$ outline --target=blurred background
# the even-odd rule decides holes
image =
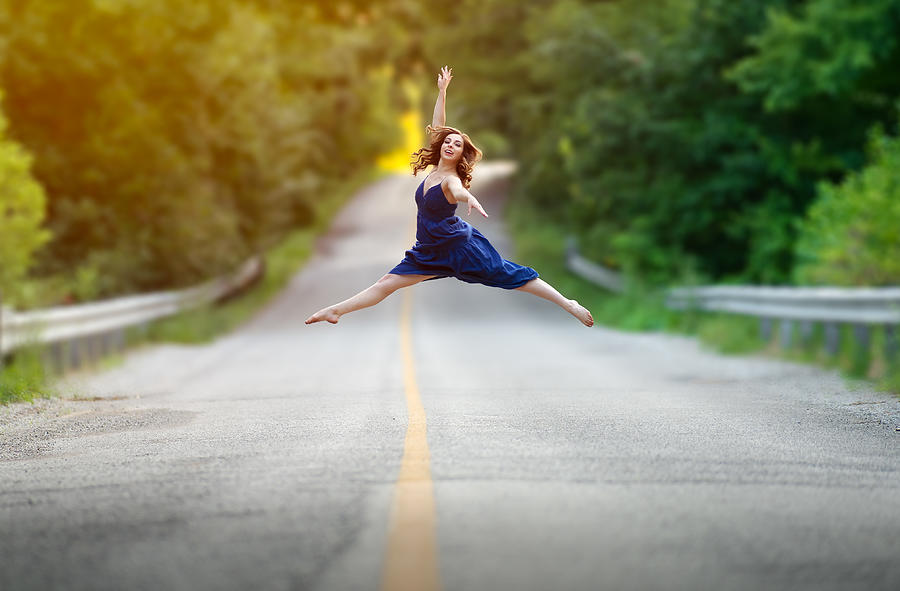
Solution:
[[[259,588],[257,579],[302,589],[343,568],[368,585],[377,569],[401,444],[408,440],[412,468],[398,477],[428,498],[405,501],[430,540],[433,469],[448,588],[588,588],[609,580],[609,588],[897,589],[900,398],[875,396],[798,365],[699,354],[696,341],[724,352],[761,353],[836,367],[900,394],[900,0],[0,0],[0,471],[0,588],[69,588]],[[488,160],[515,174],[473,186],[492,218],[465,217],[488,232],[504,257],[534,268],[563,294],[589,307],[598,325],[589,331],[546,302],[477,287],[435,282],[364,313],[337,328],[300,325],[314,310],[360,290],[389,269],[379,256],[405,240],[416,217],[409,155],[425,142],[442,65],[452,66],[446,122],[467,132]],[[722,285],[897,287],[873,320],[868,291],[836,311],[810,295],[780,317],[765,295],[755,315],[670,308],[665,295],[673,286]],[[54,376],[87,366],[113,367],[58,406],[14,404],[54,394]],[[573,243],[584,258],[622,281],[623,289],[603,288],[569,271]],[[252,319],[260,322],[206,347],[159,346],[115,369],[130,344],[208,342]],[[243,278],[217,295],[178,304],[191,287],[235,273]],[[620,333],[608,328],[689,333],[697,340]],[[430,415],[417,409],[419,375]],[[404,441],[403,379],[411,426]],[[346,263],[330,270],[313,251]]]
[[[640,2],[571,0],[345,1],[238,0],[0,0],[0,286],[6,304],[23,309],[185,286],[230,270],[249,256],[279,244],[292,230],[312,226],[346,179],[371,178],[372,170],[408,170],[409,153],[422,142],[436,94],[435,81],[440,65],[454,67],[448,95],[448,123],[467,131],[490,159],[511,158],[519,162],[509,214],[519,253],[558,254],[571,233],[587,257],[625,274],[633,285],[654,286],[694,283],[732,283],[877,286],[900,283],[900,142],[897,138],[900,58],[900,0],[644,0]]]

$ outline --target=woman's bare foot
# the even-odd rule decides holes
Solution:
[[[581,321],[585,326],[590,327],[594,324],[593,318],[588,309],[581,305],[576,300],[569,300],[571,304],[570,313]]]
[[[324,320],[336,325],[340,316],[340,315],[334,307],[327,307],[329,308],[324,308],[311,316],[305,321],[305,324],[310,324]]]

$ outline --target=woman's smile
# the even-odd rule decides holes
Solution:
[[[457,133],[453,133],[445,136],[442,146],[443,149],[442,153],[451,161],[460,157],[457,155],[463,151],[463,138]]]

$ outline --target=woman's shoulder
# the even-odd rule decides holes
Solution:
[[[441,184],[444,186],[448,186],[452,183],[462,183],[461,179],[456,173],[452,173],[447,175],[442,179]]]
[[[458,203],[453,192],[454,189],[463,187],[462,182],[458,175],[454,174],[448,174],[440,183],[442,192],[446,200],[451,204]]]

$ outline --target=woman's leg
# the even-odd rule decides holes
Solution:
[[[551,285],[539,278],[536,278],[515,289],[527,292],[550,301],[558,305],[577,318],[584,324],[589,327],[593,325],[593,318],[589,311],[575,300],[571,300],[564,297]]]
[[[371,286],[344,301],[322,309],[308,318],[304,323],[309,324],[325,320],[333,324],[337,323],[340,316],[353,311],[372,306],[382,301],[389,295],[398,289],[416,284],[433,276],[431,275],[400,275],[388,273],[383,276]]]

